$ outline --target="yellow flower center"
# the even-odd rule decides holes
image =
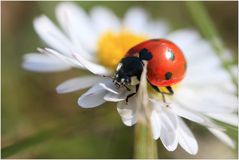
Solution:
[[[97,55],[99,60],[101,64],[112,69],[116,69],[115,68],[119,62],[127,52],[130,48],[139,43],[147,39],[146,38],[146,37],[141,35],[137,35],[125,30],[119,31],[121,32],[116,33],[109,31],[104,33],[101,37],[98,42],[98,48]]]

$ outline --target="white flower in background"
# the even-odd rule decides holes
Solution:
[[[230,146],[234,147],[234,143],[224,132],[223,128],[219,127],[213,119],[237,126],[237,100],[235,94],[236,90],[230,79],[229,74],[221,67],[221,63],[208,42],[202,39],[196,31],[187,29],[168,33],[168,27],[166,23],[156,20],[152,21],[144,10],[140,8],[133,8],[129,9],[121,21],[109,9],[102,7],[95,7],[91,9],[88,16],[83,9],[70,3],[61,3],[57,6],[56,13],[57,19],[63,31],[62,31],[50,20],[45,16],[40,16],[34,20],[34,28],[39,36],[48,48],[43,49],[39,49],[39,53],[31,53],[24,56],[23,67],[29,70],[43,72],[52,72],[68,70],[73,67],[90,71],[94,75],[83,76],[71,79],[57,86],[57,93],[67,93],[91,87],[91,88],[78,99],[79,106],[86,108],[90,108],[98,106],[107,101],[117,102],[117,109],[125,125],[130,126],[135,124],[143,113],[142,108],[138,107],[138,96],[134,96],[130,98],[127,105],[124,99],[131,93],[123,88],[117,89],[114,85],[111,79],[103,77],[102,75],[112,75],[116,66],[127,50],[136,44],[147,39],[156,38],[164,38],[172,41],[179,46],[184,53],[188,64],[186,76],[184,80],[174,87],[175,93],[173,96],[165,96],[167,103],[163,102],[160,95],[155,92],[150,92],[147,98],[148,108],[147,117],[150,121],[154,139],[160,138],[164,146],[170,151],[174,151],[179,143],[189,154],[196,154],[198,150],[198,145],[196,140],[192,133],[185,123],[183,118],[187,119],[205,126],[217,137]]]

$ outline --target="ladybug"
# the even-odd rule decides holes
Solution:
[[[174,94],[171,86],[179,82],[184,78],[186,70],[187,65],[186,60],[183,53],[177,45],[172,42],[165,39],[151,39],[153,40],[148,40],[140,43],[128,50],[125,56],[121,60],[117,66],[115,73],[113,77],[113,82],[117,88],[124,86],[127,90],[131,90],[127,86],[131,85],[136,86],[136,92],[131,94],[127,96],[126,101],[127,103],[129,98],[137,93],[139,86],[140,79],[143,69],[144,65],[143,61],[148,61],[147,70],[147,78],[148,82],[157,92],[170,95]],[[163,92],[157,87],[165,87],[168,92]]]

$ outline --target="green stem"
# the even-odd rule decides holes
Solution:
[[[227,71],[228,71],[231,76],[232,81],[237,87],[237,79],[234,75],[230,69],[230,64],[232,64],[232,62],[230,62],[224,58],[225,51],[225,47],[222,40],[219,35],[207,11],[202,3],[203,2],[199,2],[185,1],[187,8],[195,23],[198,27],[203,35],[210,41],[223,64],[223,65]]]
[[[134,155],[136,159],[156,159],[158,158],[157,151],[157,141],[156,141],[152,138],[152,134],[150,129],[146,124],[138,122],[135,127],[135,142],[134,147],[135,145],[134,152],[135,152]]]

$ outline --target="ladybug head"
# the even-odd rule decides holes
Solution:
[[[128,58],[123,58],[125,59],[122,59],[120,63],[118,65],[115,73],[113,77],[113,82],[118,89],[119,87],[129,85],[131,81],[129,70],[127,70],[127,66],[130,64],[128,64],[129,62]]]
[[[116,71],[113,78],[113,82],[117,88],[118,87],[124,86],[127,88],[126,86],[129,85],[135,85],[139,82],[141,74],[142,73],[144,64],[143,65],[143,60],[149,60],[152,58],[151,54],[148,53],[147,50],[143,49],[139,54],[139,57],[126,57],[121,60],[116,69]]]

